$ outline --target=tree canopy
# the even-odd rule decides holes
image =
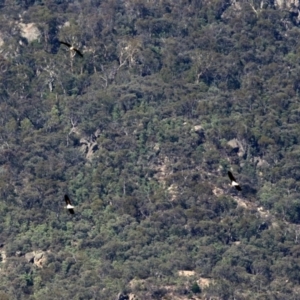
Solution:
[[[118,294],[134,294],[139,299],[188,299],[185,297],[224,299],[299,299],[300,267],[299,244],[300,226],[300,206],[299,201],[300,159],[299,60],[300,27],[293,11],[276,9],[271,3],[261,7],[257,1],[232,3],[224,0],[202,1],[166,0],[162,1],[122,0],[30,0],[26,1],[0,0],[0,204],[0,299],[34,300],[77,299],[100,299],[115,300]],[[241,193],[231,187],[227,174],[228,169],[234,172],[242,189]],[[64,206],[64,194],[69,194],[75,209],[75,216],[69,215]],[[83,54],[81,58],[65,47],[60,47],[59,40],[71,44]],[[42,251],[31,259],[27,253]]]

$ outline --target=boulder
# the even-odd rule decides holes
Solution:
[[[179,276],[190,277],[190,276],[194,276],[196,274],[195,271],[185,270],[179,270],[178,273]]]
[[[257,167],[262,167],[260,168],[268,167],[269,165],[269,163],[265,160],[259,157],[254,157],[253,159],[254,165],[255,163]]]
[[[34,251],[26,253],[25,255],[25,259],[29,262],[34,264],[38,267],[42,268],[44,264],[47,259],[46,257],[46,253],[44,251],[40,250],[36,251]]]
[[[20,24],[19,22],[19,26],[21,33],[21,35],[22,37],[27,39],[28,41],[29,42],[33,42],[31,41],[37,40],[41,37],[41,33],[37,26],[36,27],[35,23],[30,23],[26,24],[21,22]]]
[[[25,259],[29,262],[33,263],[35,255],[34,252],[29,252],[25,254]]]
[[[122,294],[124,293],[119,293],[116,300],[129,300],[129,295],[125,294],[126,293]]]
[[[237,151],[238,156],[240,157],[244,156],[246,152],[242,144],[238,139],[235,138],[227,142],[227,145],[231,147],[236,153]]]
[[[34,258],[34,263],[36,266],[41,268],[41,266],[42,268],[46,260],[46,256],[44,252],[36,254],[36,256]]]
[[[194,129],[194,131],[198,133],[202,132],[203,128],[202,125],[195,125],[193,129]]]
[[[6,253],[3,249],[2,252],[0,249],[0,262],[5,263],[6,261],[7,255],[6,257]]]

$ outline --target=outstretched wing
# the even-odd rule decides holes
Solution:
[[[73,46],[72,45],[68,43],[61,41],[58,42],[62,44],[63,44],[69,47],[69,48]]]
[[[235,177],[233,175],[230,171],[228,171],[228,175],[230,180],[232,181],[236,181]]]
[[[76,53],[82,57],[83,57],[83,55],[78,49],[74,48],[73,50],[77,52]]]
[[[71,203],[70,199],[66,193],[64,197],[64,198],[67,205],[71,205]]]
[[[239,191],[241,191],[242,190],[240,186],[239,185],[235,185],[235,188]]]
[[[231,181],[231,185],[235,187],[238,191],[241,191],[242,190],[240,186],[237,182],[235,178],[231,172],[229,171],[228,170],[228,175]]]

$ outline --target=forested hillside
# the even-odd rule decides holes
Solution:
[[[300,299],[300,137],[300,80],[300,33],[297,10],[279,9],[268,4],[261,6],[260,1],[194,0],[1,0],[0,8],[0,299],[4,300],[119,299],[199,299]],[[232,171],[243,189],[240,193],[231,186],[227,171]],[[64,201],[64,194],[69,195],[75,208],[75,215],[68,214]],[[71,51],[58,41],[64,41],[78,48],[83,57]]]

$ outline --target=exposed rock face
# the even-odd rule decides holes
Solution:
[[[0,262],[5,263],[7,259],[6,252],[4,250],[0,250]]]
[[[197,282],[201,289],[203,289],[211,284],[213,284],[213,279],[209,278],[201,277],[200,278]]]
[[[99,149],[99,146],[97,142],[97,138],[100,137],[101,131],[100,129],[97,129],[91,136],[87,137],[81,137],[82,136],[83,134],[79,128],[77,127],[77,123],[71,120],[72,126],[72,128],[69,133],[69,136],[73,134],[80,137],[80,141],[79,142],[81,146],[80,151],[85,154],[87,160],[91,161],[95,152]]]
[[[4,45],[4,38],[3,40],[2,35],[0,32],[0,47]]]
[[[273,9],[284,10],[289,11],[294,18],[294,22],[298,24],[300,23],[300,2],[295,0],[276,0],[272,1],[268,0],[262,0],[259,2],[254,3],[254,1],[248,1],[230,0],[228,7],[224,10],[221,16],[224,20],[228,20],[233,17],[237,15],[242,15],[244,10],[252,10],[254,14],[258,15],[265,9]]]
[[[34,263],[37,265],[41,266],[42,262],[42,258],[44,257],[44,252],[40,252],[36,253],[36,254],[34,258]]]
[[[158,165],[155,168],[156,172],[157,172],[154,176],[158,181],[163,183],[165,186],[166,178],[169,174],[170,176],[170,171],[169,173],[168,168],[169,162],[170,162],[168,157],[163,157],[165,158],[160,160]]]
[[[262,167],[262,168],[270,166],[269,165],[269,164],[266,160],[262,159],[259,157],[255,157],[254,156],[253,161],[256,165],[258,167]]]
[[[287,8],[298,7],[299,9],[299,1],[293,0],[276,0],[274,1],[275,7],[276,7],[280,9],[285,8],[289,9]],[[261,6],[263,6],[265,1],[266,3],[267,1],[265,0],[260,3],[262,3]]]
[[[30,252],[25,254],[25,259],[29,262],[33,263],[35,255],[34,252]]]
[[[228,145],[235,151],[236,151],[239,157],[245,156],[244,155],[246,152],[242,144],[239,140],[235,138],[235,139],[230,140],[227,144]]]
[[[21,31],[21,36],[27,39],[29,43],[40,38],[41,36],[41,34],[38,28],[35,24],[36,23],[29,23],[27,24],[23,23],[19,23],[19,27]]]
[[[224,193],[224,191],[222,189],[215,187],[212,192],[213,192],[214,195],[219,196],[223,195]]]
[[[200,141],[203,142],[205,138],[205,132],[203,127],[201,126],[203,125],[196,125],[192,128],[192,132],[193,131],[198,134],[199,138],[198,139],[199,143]]]
[[[160,144],[159,143],[155,143],[154,147],[153,148],[155,152],[155,155],[158,155],[160,151]]]
[[[173,183],[173,184],[170,185],[167,190],[168,190],[169,194],[171,198],[170,201],[173,201],[177,199],[178,191],[178,186]]]
[[[179,276],[183,276],[187,277],[196,275],[195,274],[195,271],[183,270],[179,270],[178,273]]]
[[[239,148],[239,144],[237,139],[234,139],[230,140],[227,144],[234,149],[238,149]]]
[[[195,132],[200,133],[203,131],[203,127],[200,125],[195,125],[193,129],[194,129]]]
[[[47,259],[46,257],[46,253],[44,251],[38,250],[39,251],[34,251],[26,253],[25,255],[25,259],[29,262],[33,263],[38,267],[42,268],[44,264]]]
[[[133,293],[125,294],[119,293],[116,300],[138,300],[138,299]]]
[[[120,293],[119,293],[116,300],[129,300],[129,295],[124,294]]]
[[[97,141],[90,140],[90,141],[84,138],[82,138],[80,139],[80,143],[82,146],[82,153],[83,151],[86,155],[86,159],[88,160],[91,160],[95,151],[99,149],[97,142]]]
[[[137,288],[138,287],[146,288],[146,281],[142,279],[132,279],[129,284],[129,285],[133,290]]]

